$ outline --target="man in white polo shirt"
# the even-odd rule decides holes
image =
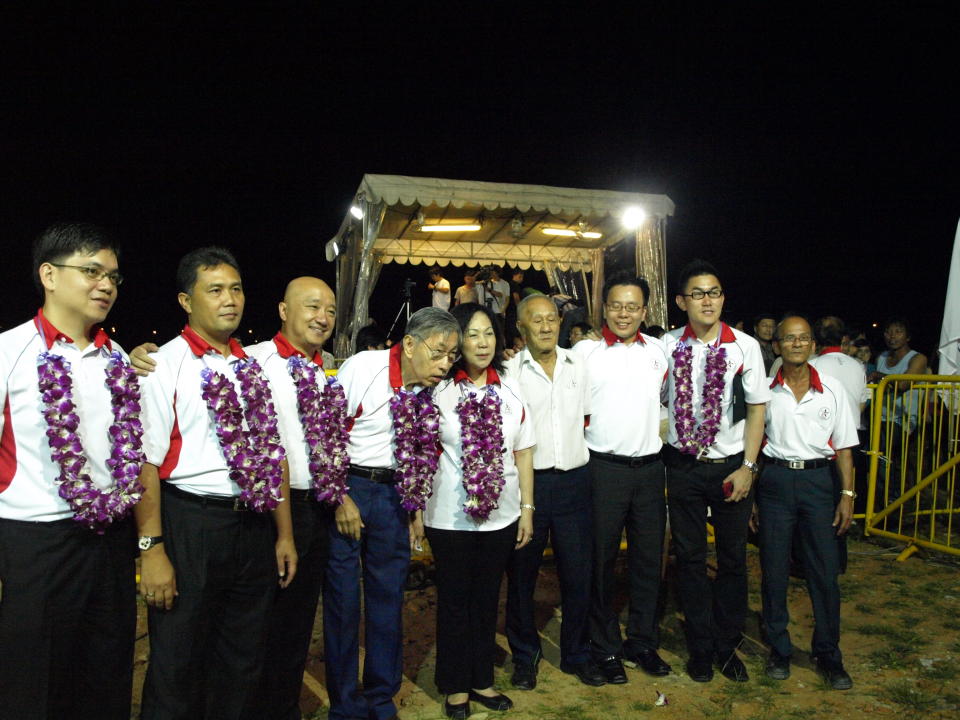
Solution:
[[[448,312],[433,307],[420,309],[410,317],[402,341],[389,350],[360,352],[347,360],[337,374],[346,394],[348,414],[352,419],[348,449],[350,458],[349,493],[336,511],[324,591],[323,613],[327,689],[330,699],[329,717],[334,720],[388,720],[398,713],[392,698],[400,688],[402,673],[402,607],[411,546],[420,542],[424,535],[422,512],[433,476],[425,462],[435,470],[439,447],[438,425],[429,391],[445,377],[457,356],[461,334],[459,324]],[[365,654],[362,691],[358,685],[361,575],[365,618]],[[394,421],[399,422],[403,436],[399,438]]]
[[[583,359],[572,351],[557,347],[560,323],[555,303],[545,295],[530,295],[517,305],[518,327],[526,348],[506,362],[507,376],[518,380],[530,412],[536,439],[534,455],[534,534],[531,543],[514,553],[507,570],[506,634],[514,660],[513,685],[520,689],[534,689],[542,651],[535,619],[534,593],[546,543],[550,540],[557,562],[563,611],[560,646],[562,671],[576,675],[585,685],[600,686],[607,681],[591,657],[589,644],[590,574],[584,570],[592,566],[591,483],[587,465],[589,454],[582,427],[590,413],[590,388]]]
[[[747,606],[746,546],[756,462],[763,434],[764,404],[770,395],[758,341],[720,321],[724,300],[724,291],[713,265],[696,259],[680,271],[676,303],[689,317],[686,327],[664,337],[666,353],[670,357],[668,444],[665,450],[671,531],[676,549],[679,597],[685,617],[685,631],[689,654],[687,673],[695,681],[708,682],[713,678],[713,660],[728,679],[746,682],[749,673],[734,651],[741,641]],[[713,581],[708,578],[706,565],[708,508],[714,531],[718,570]]]
[[[86,224],[51,225],[33,244],[33,272],[44,305],[34,318],[0,335],[0,667],[0,718],[22,720],[70,717],[125,719],[129,717],[136,615],[135,592],[135,534],[128,510],[139,498],[140,431],[137,416],[116,417],[111,408],[112,397],[124,405],[140,398],[136,377],[107,382],[111,371],[126,369],[124,352],[97,325],[105,320],[116,299],[120,282],[117,245],[103,230]],[[107,466],[125,449],[112,442],[107,430],[117,427],[131,433],[126,464]],[[72,439],[66,446],[51,447],[50,432],[54,438]],[[91,511],[91,502],[113,506],[113,511]]]
[[[245,300],[237,261],[222,248],[201,248],[182,257],[177,270],[178,299],[189,319],[180,336],[159,348],[156,371],[142,381],[146,427],[144,444],[147,460],[140,477],[146,493],[136,512],[142,554],[141,591],[149,607],[150,659],[143,692],[142,717],[146,720],[205,717],[208,713],[239,718],[248,708],[260,677],[268,615],[278,581],[283,588],[294,578],[297,561],[291,526],[287,469],[269,387],[258,366],[231,336],[241,321]]]
[[[839,558],[837,537],[847,532],[852,518],[854,497],[851,450],[859,442],[843,384],[814,368],[808,361],[815,347],[809,322],[801,316],[788,316],[778,325],[776,341],[784,363],[770,387],[772,394],[766,410],[765,466],[756,497],[759,514],[760,551],[762,575],[763,619],[771,649],[766,668],[768,676],[785,680],[790,674],[791,641],[788,630],[787,593],[792,542],[799,540],[815,621],[811,653],[820,671],[833,689],[846,690],[853,684],[843,665],[839,642],[840,623]],[[842,484],[839,502],[834,500],[834,484],[831,469],[835,462]]]
[[[666,516],[664,492],[664,467],[660,455],[662,444],[659,434],[661,393],[667,370],[667,359],[660,341],[640,332],[649,298],[649,287],[645,279],[626,273],[614,273],[604,285],[604,324],[601,340],[583,340],[573,349],[585,361],[590,388],[590,418],[586,431],[592,487],[594,568],[590,634],[593,654],[608,683],[619,684],[628,682],[622,661],[639,667],[652,676],[665,676],[672,669],[659,655],[658,607],[661,577],[661,559]],[[629,606],[625,643],[621,634],[618,617],[613,607],[614,567],[624,527],[627,533]]]

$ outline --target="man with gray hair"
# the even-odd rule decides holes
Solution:
[[[345,361],[337,376],[345,392],[350,423],[348,493],[336,511],[331,538],[323,604],[326,675],[331,720],[384,719],[396,717],[397,709],[392,699],[401,686],[402,660],[402,607],[411,546],[419,546],[424,534],[422,512],[436,466],[439,437],[438,418],[430,391],[447,374],[458,355],[461,333],[458,323],[448,312],[433,307],[419,310],[410,317],[402,341],[389,350],[363,351]],[[361,571],[363,579],[366,649],[362,691],[358,685]]]

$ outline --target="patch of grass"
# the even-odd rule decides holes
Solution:
[[[907,628],[914,627],[918,625],[922,622],[922,618],[917,617],[913,616],[903,616],[899,618],[900,624]]]
[[[948,629],[946,630],[960,631],[960,620],[956,619],[947,619],[949,620],[944,620],[941,624],[943,628]]]
[[[951,644],[946,648],[951,652],[958,653],[960,653],[960,642],[955,642]]]
[[[803,720],[816,717],[818,710],[817,708],[795,708],[783,712],[781,716],[786,720]]]
[[[871,615],[875,613],[875,609],[871,606],[864,603],[857,603],[855,606],[855,610],[862,614]]]
[[[912,648],[898,644],[891,644],[886,647],[878,649],[868,654],[867,658],[867,662],[870,668],[875,670],[886,669],[902,669],[908,667],[911,663]]]
[[[539,705],[536,710],[536,717],[546,720],[593,720],[592,716],[588,714],[582,705],[576,704],[571,704],[553,708],[543,705]]]
[[[907,581],[901,578],[892,578],[888,580],[888,583],[901,587],[907,586]]]
[[[854,627],[853,630],[863,635],[884,637],[903,646],[919,647],[928,644],[928,641],[919,634],[909,629],[900,629],[889,625],[877,624],[867,624]]]
[[[633,702],[630,707],[631,710],[637,712],[648,712],[654,709],[655,706],[651,703],[639,702]]]
[[[944,681],[956,679],[960,673],[960,667],[955,660],[943,660],[934,663],[931,667],[925,667],[921,666],[920,675],[924,678],[931,680],[942,680]]]
[[[879,697],[896,704],[905,709],[919,713],[927,711],[934,707],[937,703],[937,696],[923,691],[917,688],[909,680],[900,680],[889,684],[880,690]]]

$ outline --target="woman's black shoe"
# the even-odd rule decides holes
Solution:
[[[479,694],[471,690],[469,694],[469,700],[479,703],[489,710],[498,711],[506,711],[513,707],[513,703],[511,699],[502,693],[492,697],[487,697]]]
[[[444,712],[446,717],[455,720],[466,720],[471,715],[469,701],[458,704],[451,704],[445,698],[444,703]]]

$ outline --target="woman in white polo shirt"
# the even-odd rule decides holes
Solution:
[[[452,312],[463,330],[462,357],[451,369],[451,376],[438,385],[433,395],[440,412],[441,460],[424,516],[425,529],[436,563],[436,582],[438,591],[436,684],[445,696],[444,710],[447,717],[461,719],[469,717],[471,699],[488,709],[503,711],[513,706],[511,700],[493,689],[493,666],[499,591],[502,576],[512,550],[528,543],[533,534],[533,429],[516,383],[500,374],[504,342],[492,312],[476,303],[459,304]]]

